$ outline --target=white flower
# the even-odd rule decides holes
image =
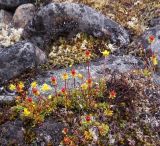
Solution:
[[[142,32],[143,31],[145,31],[149,29],[149,27],[147,26],[141,25]]]
[[[128,21],[127,23],[129,27],[134,28],[135,27],[135,23],[132,21]]]
[[[99,137],[98,132],[97,126],[96,128],[95,126],[91,128],[90,127],[89,131],[92,135],[93,139],[95,142],[98,141],[98,135]]]
[[[84,50],[88,49],[86,48],[87,40],[84,40],[82,43],[81,48]]]
[[[81,36],[79,32],[76,36],[78,38],[82,37]]]
[[[10,28],[9,30],[9,27],[7,25],[3,26],[3,24],[0,24],[1,28],[2,26],[2,31],[0,33],[0,43],[5,46],[6,46],[6,47],[11,45],[14,44],[14,43],[19,41],[23,30],[22,28],[18,29]]]
[[[132,28],[136,27],[136,26],[138,22],[138,18],[134,17],[132,17],[130,21],[127,22],[128,26]]]
[[[139,1],[134,2],[134,5],[137,5],[142,4],[142,1],[137,0]]]
[[[135,17],[132,17],[131,20],[132,21],[135,23],[139,22],[137,21],[139,20]]]
[[[110,144],[114,144],[115,142],[115,137],[114,139],[113,135],[109,134],[108,136],[109,138],[109,142]]]
[[[2,30],[2,34],[5,38],[6,37],[8,33],[7,32],[3,27]]]
[[[110,49],[111,52],[113,52],[118,49],[117,47],[112,44],[105,44],[106,47]]]

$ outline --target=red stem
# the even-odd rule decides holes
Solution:
[[[54,86],[55,92],[56,97],[57,95],[57,85]]]
[[[76,86],[76,81],[74,77],[74,89]]]
[[[88,78],[90,78],[90,64],[89,60],[87,64],[88,66]]]
[[[67,83],[65,79],[65,90],[67,90]]]

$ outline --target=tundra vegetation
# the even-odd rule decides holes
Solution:
[[[158,69],[158,54],[150,49],[146,50],[146,48],[137,46],[137,48],[131,43],[127,48],[118,49],[118,47],[107,39],[96,38],[85,33],[79,33],[73,38],[68,39],[61,37],[47,48],[47,52],[48,62],[40,66],[40,69],[46,71],[53,69],[66,68],[70,68],[57,76],[51,75],[49,83],[47,82],[40,83],[34,78],[38,71],[33,70],[27,71],[23,74],[11,80],[7,84],[3,85],[6,90],[15,95],[15,102],[0,104],[0,126],[10,121],[20,120],[23,124],[24,132],[24,144],[32,146],[37,139],[37,135],[35,129],[43,125],[43,123],[49,119],[58,122],[63,123],[63,129],[61,126],[59,134],[60,138],[57,145],[64,146],[88,146],[86,145],[97,146],[156,146],[160,145],[160,132],[157,126],[160,125],[160,120],[154,120],[154,118],[160,118],[159,107],[160,87],[153,82],[152,76]],[[130,33],[131,38],[131,42],[137,39],[147,29],[149,20],[160,16],[156,10],[160,7],[158,0],[141,0],[143,1],[135,0],[70,0],[69,2],[83,3],[93,8],[124,26]],[[102,57],[107,64],[108,57],[115,55],[121,50],[124,54],[133,54],[138,57],[143,61],[143,68],[133,70],[123,73],[116,71],[113,72],[108,69],[104,69],[103,78],[95,79],[92,75],[91,62]],[[21,39],[22,29],[16,30],[12,30],[12,32],[8,37],[6,25],[0,35],[1,44],[7,47],[17,42]],[[36,0],[36,6],[39,7],[55,1],[49,0]],[[74,65],[83,64],[86,70],[86,74],[82,74]],[[151,45],[156,41],[156,36],[150,34],[146,41]],[[55,145],[52,136],[45,141],[46,146]],[[16,139],[12,141],[8,141],[8,145],[17,145]],[[70,79],[72,83],[72,88],[68,84]],[[55,2],[64,2],[64,0],[58,0]],[[59,88],[59,84],[62,84],[62,88]],[[60,83],[58,78],[62,78]],[[0,140],[0,145],[4,144]]]

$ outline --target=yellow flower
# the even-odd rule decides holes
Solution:
[[[72,67],[73,65],[74,64],[70,64],[69,67]]]
[[[24,116],[26,116],[30,115],[30,111],[26,108],[25,107],[23,112]]]
[[[24,87],[24,83],[23,82],[19,82],[18,86],[19,86],[20,89],[23,89]]]
[[[68,78],[68,74],[67,73],[63,73],[62,78],[63,80],[67,80]]]
[[[52,95],[50,95],[49,94],[48,99],[52,99]]]
[[[51,90],[51,88],[48,84],[44,83],[41,88],[41,89],[43,92]]]
[[[79,79],[83,79],[83,75],[79,73],[78,76]]]
[[[89,84],[85,83],[81,85],[82,90],[87,90],[88,89],[88,85]]]
[[[71,107],[72,102],[70,102],[72,101],[68,99],[66,102],[67,107]]]
[[[84,138],[87,140],[92,140],[93,136],[92,136],[91,132],[85,131],[84,134]]]
[[[153,65],[158,65],[158,60],[156,56],[154,54],[151,58]]]
[[[109,109],[106,109],[104,112],[105,115],[108,116],[112,116],[113,115],[113,111]]]
[[[104,124],[102,124],[98,127],[101,135],[104,136],[109,132],[109,126],[108,125],[103,123]]]
[[[16,91],[20,93],[21,92],[23,92],[24,84],[23,82],[19,82],[16,86]]]
[[[105,57],[109,56],[110,52],[106,50],[102,52],[103,56]]]
[[[35,107],[35,102],[32,102],[32,106]]]
[[[146,77],[150,76],[151,74],[151,72],[147,69],[143,69],[145,70],[142,70],[143,75]]]
[[[12,91],[16,90],[16,86],[14,84],[10,84],[9,87],[10,90]]]
[[[37,86],[37,82],[35,81],[31,83],[31,87],[34,88],[38,87]]]

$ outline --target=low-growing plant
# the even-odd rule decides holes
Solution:
[[[58,83],[56,77],[52,76],[50,80],[51,84],[52,85],[49,85],[45,83],[42,85],[40,89],[38,89],[38,85],[36,81],[35,81],[31,83],[31,87],[32,95],[34,97],[29,96],[25,90],[25,86],[23,82],[20,82],[14,85],[15,84],[10,84],[9,88],[13,91],[16,91],[18,95],[16,98],[16,101],[17,105],[13,108],[12,109],[17,112],[20,116],[22,120],[30,119],[34,125],[43,122],[46,116],[52,113],[59,108],[65,108],[66,111],[71,110],[75,111],[76,112],[80,112],[85,110],[90,112],[96,110],[97,108],[101,108],[105,114],[106,115],[112,115],[112,111],[110,111],[107,107],[106,109],[104,95],[106,88],[106,83],[105,79],[102,79],[98,81],[99,82],[93,80],[91,75],[90,68],[90,60],[91,52],[88,50],[86,50],[85,55],[87,63],[87,78],[85,79],[83,75],[79,73],[73,68],[70,73],[71,76],[74,84],[74,88],[70,91],[67,85],[69,74],[66,72],[62,74],[62,78],[64,82],[64,86],[59,92],[57,89]],[[108,98],[113,99],[116,97],[116,93],[113,89],[113,91],[110,91],[110,94]],[[77,79],[81,80],[81,85],[79,86],[76,85],[76,81]],[[54,90],[54,94],[47,95],[47,92],[51,90]],[[106,58],[109,54],[110,53],[106,51],[103,53]],[[47,97],[46,97],[44,93],[46,93]]]
[[[64,72],[61,76],[64,85],[62,89],[58,91],[58,80],[54,75],[50,79],[50,85],[45,83],[39,87],[38,83],[35,81],[30,84],[31,88],[32,96],[28,95],[28,91],[25,91],[25,86],[23,82],[20,82],[16,84],[10,84],[10,90],[17,92],[16,105],[11,109],[17,114],[18,114],[25,124],[32,126],[42,123],[46,117],[53,115],[57,117],[61,117],[63,122],[69,124],[62,130],[63,138],[60,145],[72,146],[81,145],[104,145],[108,144],[109,136],[111,130],[110,126],[112,122],[119,126],[120,130],[125,130],[128,119],[133,120],[134,114],[133,99],[138,97],[135,88],[126,81],[125,75],[122,74],[120,79],[116,80],[114,72],[112,78],[106,82],[105,78],[103,78],[98,81],[94,80],[92,77],[90,65],[90,59],[91,53],[88,49],[85,53],[87,69],[87,74],[85,75],[78,73],[76,69],[72,67],[70,73]],[[146,68],[143,70],[136,70],[135,73],[140,74],[146,77],[150,76],[152,72]],[[128,142],[128,134],[123,137],[117,140],[120,144]],[[73,89],[68,88],[68,82],[70,76],[73,83]],[[106,60],[110,52],[106,50],[102,53]],[[153,65],[158,65],[153,61],[154,57],[151,61],[152,61]],[[80,85],[75,82],[80,79]],[[53,90],[53,95],[48,93],[52,90]]]

